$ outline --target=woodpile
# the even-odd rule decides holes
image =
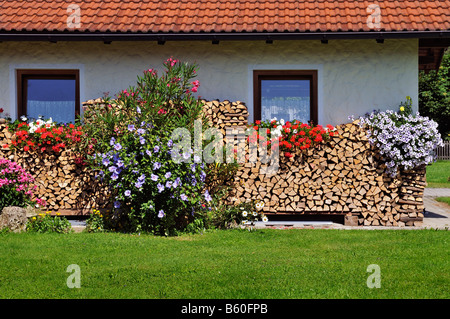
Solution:
[[[54,213],[59,212],[66,215],[71,215],[91,212],[93,209],[106,208],[108,203],[108,194],[102,187],[100,181],[95,178],[95,174],[85,166],[77,165],[74,157],[70,150],[66,150],[57,155],[47,152],[24,152],[16,150],[14,151],[4,149],[0,155],[15,161],[30,173],[34,178],[37,189],[34,193],[34,198],[40,198],[46,201],[47,205],[46,209]],[[5,127],[0,127],[0,138],[5,135],[11,138]],[[4,138],[4,142],[10,143],[11,142]]]
[[[204,104],[204,115],[209,119],[213,126],[219,129],[225,138],[226,132],[226,128],[245,128],[248,123],[248,118],[249,114],[246,105],[242,102],[239,101],[235,102],[231,102],[227,100],[223,101],[214,100],[212,101],[207,101],[203,100]]]
[[[10,132],[8,130],[6,124],[1,123],[3,124],[0,124],[0,157],[2,157],[10,160],[14,160],[14,152],[8,147],[3,147],[3,145],[10,145],[11,140],[12,136]]]
[[[394,179],[386,175],[384,162],[374,147],[370,145],[366,137],[366,132],[355,122],[337,126],[338,135],[331,138],[329,142],[320,145],[304,154],[289,158],[281,156],[279,170],[274,174],[264,174],[268,164],[246,162],[240,166],[234,180],[234,185],[228,197],[228,203],[235,204],[251,200],[264,201],[264,212],[269,215],[298,214],[336,214],[345,216],[346,223],[350,225],[379,226],[421,226],[424,211],[423,194],[425,186],[425,167],[399,173]],[[76,165],[69,151],[62,152],[60,156],[49,154],[34,154],[13,152],[8,149],[0,149],[0,156],[14,159],[34,176],[38,187],[37,196],[44,198],[48,203],[48,210],[64,212],[71,211],[82,212],[107,206],[108,194],[88,168]],[[204,111],[214,127],[220,128],[225,138],[227,128],[245,129],[248,117],[248,110],[243,102],[215,101],[205,101]],[[0,125],[0,144],[9,143],[11,137],[4,125]],[[82,103],[85,107],[102,101],[98,99]]]
[[[281,157],[279,170],[273,175],[266,174],[267,164],[245,162],[241,166],[235,178],[235,184],[229,196],[229,203],[239,203],[251,200],[264,201],[264,212],[269,216],[288,214],[333,214],[344,215],[347,225],[384,226],[419,226],[423,219],[423,192],[425,185],[425,168],[404,172],[393,178],[386,175],[384,162],[375,148],[371,146],[366,137],[366,133],[356,122],[337,126],[339,135],[332,137],[328,143],[320,145],[304,154],[289,158]]]

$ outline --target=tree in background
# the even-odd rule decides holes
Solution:
[[[438,71],[433,70],[428,73],[421,71],[419,75],[419,110],[421,115],[429,117],[438,123],[439,127],[438,128],[444,140],[450,140],[450,50],[447,50],[444,56],[440,67]]]

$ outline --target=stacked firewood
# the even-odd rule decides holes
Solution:
[[[35,179],[35,185],[38,187],[34,194],[36,198],[44,199],[47,204],[46,209],[52,211],[70,215],[72,214],[87,213],[94,209],[106,207],[108,195],[101,186],[100,182],[92,171],[85,166],[76,164],[73,155],[70,150],[66,150],[57,155],[50,153],[35,153],[21,152],[17,151],[17,163],[27,170]]]
[[[253,164],[248,162],[242,165],[235,178],[235,186],[230,195],[229,201],[236,203],[252,200],[264,201],[264,210],[267,215],[300,214],[336,214],[345,215],[349,224],[358,225],[389,226],[420,225],[423,218],[423,192],[425,173],[423,169],[402,173],[394,179],[386,175],[384,163],[377,151],[367,140],[365,131],[355,122],[336,127],[340,135],[332,137],[329,142],[307,152],[291,158],[281,157],[280,169],[273,175],[266,174],[267,164],[258,163]]]
[[[106,207],[108,203],[108,195],[102,187],[100,181],[96,178],[95,173],[86,166],[80,165],[75,163],[75,157],[70,150],[65,150],[58,154],[50,152],[27,152],[19,150],[12,150],[8,148],[2,148],[0,156],[15,161],[34,176],[36,188],[33,197],[43,199],[47,204],[46,209],[54,213],[58,212],[69,215],[89,212],[93,209],[102,208]],[[0,126],[0,143],[5,144],[10,144],[12,136],[7,130],[5,125]]]
[[[226,132],[226,128],[245,128],[248,123],[248,118],[249,114],[246,105],[242,102],[239,101],[235,102],[231,102],[227,100],[223,101],[214,100],[212,101],[204,101],[204,112],[205,116],[209,119],[213,126],[219,129],[225,138]]]

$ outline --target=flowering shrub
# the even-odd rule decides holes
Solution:
[[[174,150],[174,143],[171,139],[171,133],[176,128],[184,128],[193,134],[194,128],[194,121],[202,117],[202,103],[191,94],[198,91],[200,83],[192,80],[196,75],[195,66],[171,58],[164,62],[164,72],[160,77],[155,69],[145,70],[136,85],[120,92],[114,101],[107,98],[104,106],[95,106],[85,111],[84,130],[93,142],[92,165],[100,172],[100,176],[109,187],[113,196],[113,205],[117,214],[126,214],[131,231],[146,231],[158,234],[173,234],[185,224],[187,220],[191,221],[209,210],[212,196],[205,187],[206,174],[204,165],[198,162],[195,157],[192,163],[193,150],[183,150],[182,156],[186,161],[177,162],[173,160],[171,155]],[[206,126],[208,121],[201,121]]]
[[[286,122],[282,119],[278,120],[275,118],[269,121],[257,121],[253,124],[249,125],[248,128],[250,135],[248,138],[249,142],[255,142],[264,139],[262,143],[263,146],[267,145],[273,149],[275,146],[279,146],[280,152],[284,152],[284,156],[291,157],[297,152],[301,152],[308,149],[313,148],[317,145],[328,140],[330,136],[337,135],[337,132],[332,125],[327,125],[325,129],[320,125],[314,126],[294,120]],[[259,131],[261,128],[266,129],[267,139],[260,135]]]
[[[39,119],[30,123],[25,122],[27,118],[22,118],[21,122],[17,121],[9,125],[9,130],[15,134],[15,140],[12,140],[12,146],[25,152],[38,150],[42,152],[51,151],[58,153],[70,146],[81,141],[81,136],[83,135],[82,128],[72,124],[64,125],[58,125],[50,119],[46,121]]]
[[[442,146],[443,142],[440,134],[437,129],[437,123],[427,117],[423,117],[418,114],[412,115],[411,99],[407,96],[407,103],[402,103],[398,112],[390,110],[383,112],[375,111],[360,118],[360,125],[368,128],[367,133],[369,141],[379,149],[386,162],[386,171],[390,176],[394,177],[397,173],[399,169],[407,170],[415,168],[419,166],[433,162],[433,150],[438,146]]]
[[[4,207],[11,206],[15,206],[24,207],[28,205],[36,205],[34,204],[46,205],[41,199],[33,200],[33,191],[37,188],[33,184],[34,180],[31,174],[27,173],[21,166],[14,162],[6,159],[0,158],[0,212]]]
[[[138,125],[129,124],[128,133],[118,138],[111,138],[109,151],[105,153],[99,153],[95,157],[101,170],[100,174],[106,181],[115,194],[114,199],[114,208],[118,209],[125,206],[134,232],[144,230],[163,234],[171,232],[176,227],[177,216],[188,216],[199,210],[206,209],[211,197],[207,190],[203,191],[206,174],[204,170],[204,164],[192,163],[175,163],[172,159],[173,141],[159,133],[151,124],[143,122]],[[182,154],[185,158],[190,157],[193,151]]]
[[[93,149],[93,153],[102,152],[107,149],[110,139],[123,134],[127,132],[128,124],[145,121],[153,124],[155,129],[169,132],[176,128],[182,127],[192,130],[194,125],[194,121],[201,118],[206,128],[206,120],[202,113],[202,102],[191,94],[197,92],[200,85],[198,80],[193,80],[196,76],[196,66],[169,57],[163,64],[164,70],[160,76],[154,68],[143,71],[143,75],[137,77],[137,84],[119,92],[114,99],[106,96],[103,103],[86,109],[83,115],[83,130],[89,138],[86,146]]]

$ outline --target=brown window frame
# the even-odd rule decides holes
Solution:
[[[317,79],[318,75],[318,70],[253,70],[253,93],[254,115],[254,120],[261,120],[261,80],[271,79],[272,80],[288,80],[293,79],[310,80],[310,95],[311,99],[310,112],[310,123],[318,124],[318,83]]]
[[[24,84],[27,79],[75,79],[75,118],[80,115],[80,74],[79,70],[75,69],[16,69],[17,91],[17,104],[18,118],[24,115],[27,116],[27,107],[26,103],[27,99],[27,86]]]

